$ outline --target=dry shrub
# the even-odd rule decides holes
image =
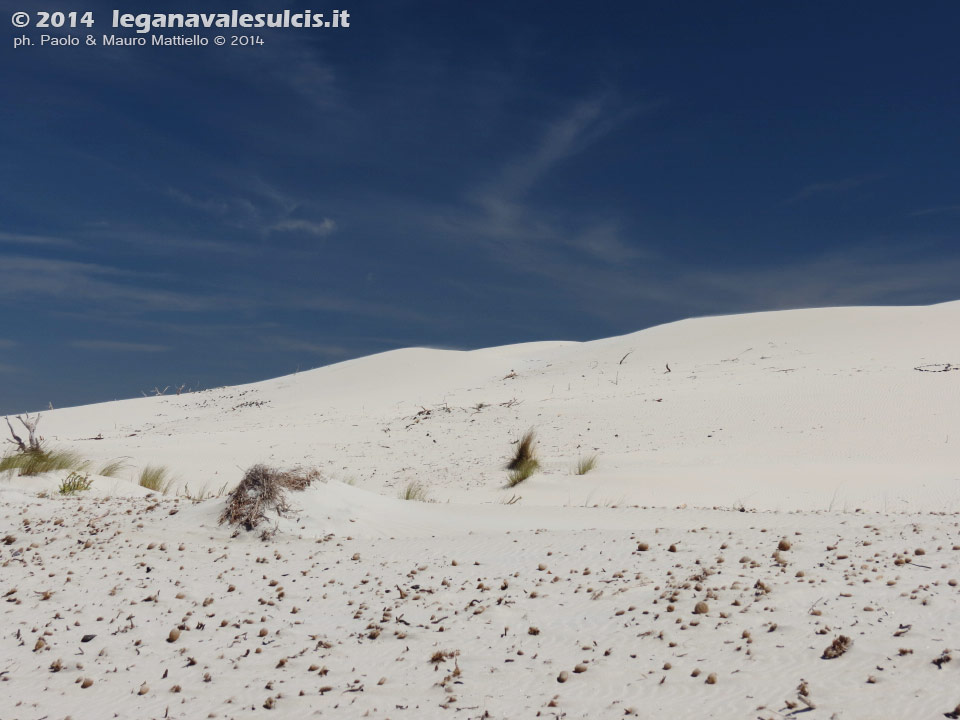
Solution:
[[[226,505],[218,522],[242,527],[249,531],[255,529],[266,517],[266,513],[272,509],[280,516],[289,509],[285,491],[303,491],[319,478],[320,474],[315,470],[281,470],[260,464],[248,468],[239,484],[228,496]]]
[[[822,657],[824,659],[832,659],[840,657],[849,649],[853,642],[851,638],[841,635],[834,639],[830,645],[824,650]]]

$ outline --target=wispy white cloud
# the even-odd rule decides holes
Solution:
[[[516,244],[534,245],[543,253],[572,250],[587,260],[607,262],[622,262],[643,257],[646,253],[622,236],[618,222],[611,218],[565,218],[562,210],[542,208],[528,200],[532,191],[577,155],[588,150],[629,119],[660,107],[660,102],[621,110],[611,109],[608,97],[594,97],[574,103],[565,114],[545,127],[531,152],[507,162],[496,176],[466,194],[467,208],[458,208],[435,214],[431,220],[434,232],[487,244],[507,261]]]
[[[83,340],[69,342],[70,347],[87,350],[98,351],[151,353],[164,352],[171,350],[169,346],[154,344],[114,341]]]
[[[200,197],[178,188],[168,188],[166,195],[186,206],[202,212],[229,226],[246,229],[262,235],[278,232],[285,233],[304,233],[318,237],[329,235],[337,229],[336,221],[327,217],[317,220],[293,216],[305,209],[310,214],[310,204],[303,202],[257,175],[239,178],[231,177],[229,181],[233,193]]]
[[[0,232],[0,243],[39,246],[73,247],[77,244],[72,240],[56,236],[44,235],[18,234],[14,233]]]
[[[250,306],[251,302],[245,298],[174,291],[149,286],[157,280],[146,273],[140,273],[100,264],[54,259],[15,256],[5,258],[0,265],[0,297],[24,299],[39,297],[52,297],[77,302],[112,303],[122,305],[129,311],[156,310],[191,312],[233,309]]]
[[[317,222],[300,219],[291,219],[283,220],[272,225],[269,229],[274,232],[300,232],[319,237],[327,236],[335,231],[337,227],[336,223],[332,219],[324,218],[321,222]]]
[[[960,204],[937,206],[923,209],[912,212],[910,216],[926,216],[948,214],[960,214]]]
[[[868,174],[835,180],[812,183],[803,187],[785,201],[788,205],[797,203],[819,195],[838,195],[855,189],[864,185],[881,179],[886,176],[879,174]]]

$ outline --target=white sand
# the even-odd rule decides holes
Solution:
[[[960,302],[929,307],[824,309],[696,319],[592,343],[538,343],[470,352],[406,349],[242,387],[44,412],[40,427],[51,446],[74,448],[99,462],[126,456],[131,466],[121,479],[95,478],[93,490],[71,499],[55,495],[63,475],[0,480],[0,571],[0,718],[295,717],[650,717],[780,718],[814,704],[810,718],[939,718],[960,704],[960,371],[918,372],[960,362]],[[216,525],[223,499],[199,503],[148,495],[130,480],[148,462],[168,465],[192,494],[234,486],[247,466],[259,462],[320,467],[326,480],[295,496],[295,512],[275,522],[279,532],[271,543]],[[510,490],[502,467],[519,432],[536,427],[544,471]],[[426,486],[433,504],[396,499],[412,480]],[[824,649],[842,633],[854,642],[841,658],[820,659]],[[578,458],[598,452],[598,468],[584,477],[571,474]],[[792,547],[773,556],[782,537]],[[434,652],[459,653],[431,663]]]

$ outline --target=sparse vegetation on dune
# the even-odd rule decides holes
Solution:
[[[37,435],[37,427],[41,417],[39,413],[35,418],[16,416],[28,433],[27,440],[23,440],[15,431],[9,419],[5,418],[11,437],[7,441],[16,446],[16,450],[0,458],[0,473],[14,471],[20,476],[34,476],[46,473],[67,470],[73,473],[82,473],[90,470],[91,462],[76,451],[45,448],[43,439]],[[97,472],[99,476],[114,477],[126,466],[122,460],[115,460],[107,463]]]
[[[318,470],[298,470],[284,471],[258,463],[247,470],[238,486],[230,493],[225,507],[219,519],[220,525],[225,523],[243,528],[249,531],[255,529],[266,517],[266,513],[271,510],[281,515],[289,509],[286,491],[303,491],[321,476]]]
[[[176,494],[194,502],[200,502],[209,499],[222,497],[226,493],[227,483],[223,483],[216,491],[209,489],[209,484],[203,485],[197,493],[190,489],[189,485],[185,485],[181,492],[179,489]]]
[[[169,476],[169,471],[165,466],[151,465],[147,465],[141,472],[138,481],[139,485],[147,489],[164,494],[168,494],[174,480]]]
[[[419,481],[413,481],[406,486],[399,494],[400,499],[404,500],[424,502],[429,502],[429,495],[427,490]]]
[[[71,472],[69,476],[62,481],[58,489],[58,493],[62,495],[72,495],[81,492],[87,491],[92,487],[92,482],[88,475],[82,474],[78,472]]]
[[[89,468],[90,462],[74,451],[37,448],[24,451],[18,451],[0,458],[0,472],[16,471],[19,476],[33,476],[55,471],[66,470],[81,472]]]
[[[113,460],[103,465],[96,474],[105,477],[117,477],[121,471],[127,467],[127,463],[122,460]]]
[[[576,475],[584,475],[593,470],[596,466],[598,458],[596,454],[579,458],[575,471]]]
[[[534,430],[530,428],[516,443],[516,448],[513,455],[506,466],[508,473],[507,487],[513,487],[527,479],[541,467],[536,454],[536,435]]]
[[[534,430],[530,428],[516,443],[516,448],[512,457],[506,465],[506,470],[515,470],[532,462],[537,462],[535,445],[536,443],[536,434]]]
[[[507,483],[508,487],[514,487],[527,479],[535,473],[539,468],[539,462],[535,459],[526,461],[517,467],[508,472]]]

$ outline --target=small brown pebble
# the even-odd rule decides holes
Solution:
[[[528,634],[531,635],[536,636],[534,635],[539,635],[540,631],[538,627],[534,626],[530,626],[528,630]]]
[[[649,549],[649,544],[645,542],[642,542],[638,544],[637,550],[642,552],[650,550]]]
[[[708,604],[704,601],[700,601],[695,604],[694,613],[697,614],[706,614],[709,612],[709,608]]]
[[[701,673],[701,672],[699,668],[695,668],[691,673],[691,677],[695,677],[694,678],[698,677]]]
[[[82,689],[86,689],[92,686],[94,681],[92,679],[88,678],[84,678],[81,683],[81,687]]]
[[[675,544],[671,544],[668,549],[668,552],[674,553],[677,552],[677,547]]]
[[[175,628],[170,631],[167,640],[168,643],[172,643],[178,640],[181,634],[179,629]]]
[[[578,673],[583,673],[587,671],[587,665],[583,663],[578,663],[574,668],[574,672],[580,674]]]
[[[712,685],[717,683],[717,675],[714,673],[710,673],[706,679],[704,683]]]
[[[791,544],[789,540],[784,538],[779,541],[778,546],[778,550],[783,551],[789,551],[791,548]]]
[[[557,677],[557,682],[562,683],[566,683],[569,678],[569,672],[565,670],[561,671]]]
[[[149,686],[145,683],[143,683],[140,687],[138,691],[138,695],[144,695],[149,692]]]

